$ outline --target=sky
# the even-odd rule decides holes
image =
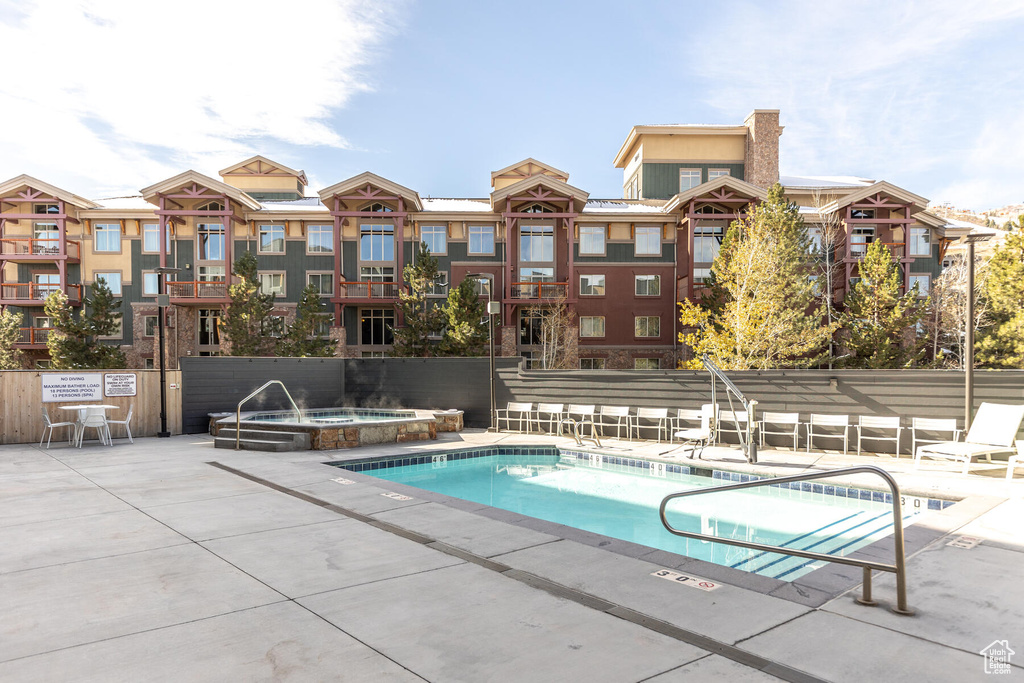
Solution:
[[[886,180],[931,200],[980,211],[1024,200],[1024,0],[979,0],[644,1],[316,0],[282,3],[277,0],[179,0],[173,4],[130,0],[0,0],[0,47],[8,58],[0,86],[0,180],[25,173],[90,199],[128,195],[190,168],[208,175],[258,153],[307,173],[312,192],[368,170],[432,197],[486,197],[491,172],[530,156],[570,173],[570,183],[598,198],[622,197],[622,172],[612,160],[633,125],[667,123],[740,124],[752,109],[781,109],[781,173],[785,175],[853,175]]]

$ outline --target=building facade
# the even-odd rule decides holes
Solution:
[[[226,304],[232,263],[244,250],[256,253],[263,290],[275,293],[280,330],[293,316],[302,289],[312,283],[322,295],[321,333],[336,341],[339,355],[353,357],[389,355],[394,327],[403,324],[396,308],[404,266],[413,260],[422,241],[438,259],[442,273],[432,295],[439,301],[464,278],[477,279],[480,295],[502,303],[496,341],[502,356],[522,356],[540,363],[540,322],[546,307],[561,301],[574,315],[576,345],[569,352],[580,368],[672,368],[685,353],[678,343],[677,300],[699,297],[728,224],[765,198],[769,186],[781,181],[790,200],[798,204],[815,240],[831,224],[842,233],[834,251],[845,277],[838,277],[833,295],[840,300],[857,274],[857,264],[871,241],[885,241],[901,264],[905,288],[917,284],[925,293],[939,272],[946,246],[964,231],[927,212],[926,199],[886,182],[852,177],[779,177],[779,111],[757,109],[739,126],[674,125],[633,127],[613,161],[623,172],[623,199],[595,199],[569,182],[569,174],[531,157],[492,173],[488,198],[434,199],[368,171],[311,194],[305,174],[259,155],[220,171],[219,180],[190,170],[143,189],[138,196],[90,201],[25,174],[0,184],[0,307],[13,307],[24,316],[21,345],[32,365],[45,365],[48,322],[42,306],[50,292],[60,289],[80,308],[91,283],[102,277],[124,304],[121,335],[102,341],[123,346],[133,367],[156,367],[157,296],[164,287],[171,303],[165,310],[167,362],[172,368],[180,356],[224,353],[217,325]]]

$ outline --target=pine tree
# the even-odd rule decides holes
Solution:
[[[901,368],[910,366],[922,358],[924,349],[915,329],[927,310],[927,301],[920,298],[917,287],[900,296],[900,270],[888,247],[879,241],[874,241],[868,247],[859,267],[860,278],[847,295],[843,322],[847,335],[845,344],[852,355],[844,364],[849,367],[872,368]]]
[[[257,257],[252,253],[247,251],[236,260],[233,267],[233,273],[239,281],[229,287],[230,302],[220,325],[221,334],[231,343],[230,355],[235,356],[264,356],[273,354],[276,340],[269,334],[275,295],[263,293],[258,277]]]
[[[96,337],[115,336],[120,332],[122,316],[120,310],[122,303],[120,299],[116,299],[109,287],[103,279],[99,278],[90,287],[91,296],[86,298],[85,303],[87,313],[81,321],[86,338],[89,342],[89,367],[110,369],[126,367],[126,356],[119,346],[94,342]]]
[[[442,355],[458,357],[477,356],[486,354],[489,341],[489,332],[486,322],[487,314],[485,302],[478,297],[474,279],[465,279],[455,288],[450,290],[443,311],[446,321],[445,333],[439,351]]]
[[[808,254],[810,243],[797,207],[786,200],[781,186],[777,184],[770,189],[766,200],[752,208],[745,219],[731,224],[712,268],[713,284],[706,303],[681,302],[680,322],[692,331],[680,333],[680,341],[692,348],[695,358],[686,366],[700,368],[699,356],[706,354],[720,367],[727,369],[757,369],[813,366],[821,357],[837,325],[826,324],[817,306]]]
[[[320,322],[323,318],[321,311],[321,298],[317,287],[311,284],[304,289],[297,307],[295,320],[289,328],[285,336],[280,339],[277,349],[277,355],[293,357],[331,357],[335,355],[335,342],[317,335]]]
[[[420,357],[435,356],[440,349],[428,338],[442,334],[445,318],[441,308],[428,299],[428,295],[433,289],[439,275],[437,259],[431,254],[425,243],[421,243],[418,253],[413,263],[405,266],[402,277],[409,283],[409,291],[399,291],[399,307],[404,319],[403,326],[394,330],[393,352],[395,356]]]
[[[23,365],[23,354],[15,345],[21,338],[20,328],[23,317],[10,308],[5,308],[0,313],[0,370],[21,369]]]
[[[58,369],[79,369],[96,368],[113,369],[126,367],[126,357],[118,346],[101,343],[96,337],[113,336],[119,331],[122,315],[119,311],[122,302],[116,299],[101,277],[90,286],[90,295],[84,302],[86,313],[76,320],[67,297],[59,290],[50,294],[46,301],[44,311],[51,320],[51,330],[47,337],[47,345],[51,359],[51,367]]]
[[[1017,224],[1013,226],[1004,242],[997,247],[988,265],[983,291],[992,324],[980,334],[976,346],[976,360],[983,366],[998,368],[1024,368],[1024,215]]]

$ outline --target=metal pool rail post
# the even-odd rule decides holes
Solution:
[[[235,450],[240,450],[240,411],[243,404],[257,395],[270,385],[277,384],[281,386],[297,415],[299,423],[302,419],[302,414],[284,384],[278,380],[271,380],[261,386],[239,402],[236,409],[236,443]]]
[[[913,611],[907,606],[905,558],[902,510],[899,488],[895,480],[887,471],[875,466],[858,466],[827,471],[765,479],[692,490],[671,494],[663,499],[660,506],[660,517],[665,529],[674,535],[737,546],[750,549],[783,554],[810,559],[863,567],[863,593],[856,601],[865,605],[874,605],[871,595],[871,569],[896,573],[897,604],[891,611],[903,615],[914,615]],[[889,487],[892,496],[895,555],[895,564],[891,565],[867,560],[860,560],[852,558],[720,537],[677,529],[671,526],[666,517],[666,508],[669,501],[678,498],[771,485],[781,483],[819,479],[859,473],[868,473],[881,477]]]

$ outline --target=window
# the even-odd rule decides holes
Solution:
[[[653,226],[646,227],[638,226],[635,230],[635,255],[646,255],[661,256],[661,228]]]
[[[114,296],[122,296],[122,281],[120,272],[94,272],[94,279],[96,281],[103,280]]]
[[[694,230],[694,263],[712,263],[718,254],[722,241],[724,228],[717,226],[697,226]]]
[[[285,274],[280,272],[261,272],[259,275],[259,281],[263,294],[285,295]]]
[[[930,229],[922,227],[912,227],[910,233],[910,256],[918,256],[931,257],[931,251]]]
[[[119,224],[95,224],[94,229],[94,252],[120,252],[120,245],[121,230]]]
[[[197,225],[199,249],[198,256],[199,260],[221,260],[225,258],[225,235],[223,224],[202,223]]]
[[[580,325],[579,330],[580,337],[605,337],[605,316],[579,316]]]
[[[155,363],[154,358],[150,357],[144,359],[144,369],[155,369]]]
[[[432,255],[442,255],[447,253],[446,246],[447,228],[444,226],[421,226],[421,240],[426,246]]]
[[[360,225],[360,261],[394,261],[394,225]]]
[[[652,338],[660,336],[660,317],[656,316],[635,316],[635,337],[647,337]]]
[[[605,283],[605,275],[580,275],[580,296],[602,296],[606,294]]]
[[[143,225],[143,242],[142,251],[153,253],[159,252],[159,231],[160,227],[158,223],[147,223]],[[166,241],[165,252],[169,252],[171,247],[171,234],[169,228],[166,232]]]
[[[660,296],[660,275],[635,275],[635,294],[638,296]]]
[[[363,309],[361,313],[360,322],[361,326],[360,333],[360,344],[365,345],[388,345],[393,343],[394,309]]]
[[[707,282],[711,277],[711,268],[696,268],[695,266],[693,273],[693,278],[694,284],[703,283]]]
[[[198,314],[197,339],[199,347],[219,347],[220,343],[219,334],[219,325],[221,314],[220,309],[199,309]],[[200,350],[200,355],[214,355],[220,353],[209,350]]]
[[[553,209],[549,207],[545,206],[541,204],[533,204],[519,210],[522,213],[553,213]]]
[[[521,310],[520,317],[520,344],[528,346],[535,345],[540,345],[542,342],[542,326],[544,318],[544,312],[536,308]]]
[[[285,328],[285,320],[283,316],[271,315],[264,319],[261,324],[261,335],[276,338],[283,336]]]
[[[285,253],[285,229],[283,225],[269,224],[259,225],[259,253]]]
[[[656,370],[660,368],[660,363],[658,358],[634,358],[634,369],[639,370]]]
[[[57,204],[33,204],[33,214],[59,214],[59,208]]]
[[[875,240],[875,226],[854,226],[850,240],[850,250],[852,254],[859,255],[865,254],[867,250],[867,246]]]
[[[48,223],[38,222],[34,224],[34,237],[36,241],[32,243],[32,254],[55,254],[59,253],[59,234],[56,223]]]
[[[524,360],[524,366],[526,370],[543,369],[543,360],[535,351],[523,351],[520,355]]]
[[[157,335],[158,331],[158,316],[154,315],[148,315],[143,317],[143,326],[144,330],[143,335],[146,337],[153,337]]]
[[[604,370],[606,367],[606,359],[602,358],[579,358],[579,366],[581,370]]]
[[[729,169],[716,168],[708,169],[708,180],[710,181],[723,176],[729,176],[730,173]]]
[[[60,275],[57,273],[35,273],[32,277],[35,288],[35,299],[44,300],[52,293],[60,290]]]
[[[334,249],[333,240],[333,225],[307,225],[307,253],[314,254],[319,253],[328,254],[333,253]]]
[[[49,369],[52,365],[52,361],[48,359],[40,359],[35,361],[35,367],[42,369]]]
[[[315,287],[320,296],[333,296],[333,273],[329,272],[307,272],[307,284]]]
[[[211,201],[196,207],[197,211],[211,212],[222,211],[224,210],[224,203],[217,201]]]
[[[582,255],[605,255],[606,226],[580,226],[580,234],[579,253]]]
[[[554,260],[553,226],[547,225],[537,225],[523,224],[520,229],[520,252],[519,256],[521,262],[549,262]]]
[[[448,271],[439,271],[434,281],[427,287],[425,294],[428,296],[447,296],[448,290]]]
[[[392,212],[393,209],[382,203],[373,203],[363,209],[364,211],[373,212]]]
[[[928,295],[930,291],[930,286],[931,276],[927,274],[910,274],[909,279],[909,287],[908,292],[912,290],[916,284],[918,288],[918,294],[923,297]]]
[[[143,281],[142,294],[145,296],[154,296],[159,294],[159,274],[154,272],[143,272],[142,275]]]
[[[851,218],[856,219],[875,219],[875,209],[851,209]]]
[[[487,275],[479,275],[472,278],[474,285],[474,290],[478,297],[485,297],[490,299],[493,285],[493,276]]]
[[[226,273],[225,266],[198,266],[198,281],[203,282],[217,282],[224,281]]]
[[[822,230],[820,226],[813,225],[807,227],[807,234],[809,241],[809,253],[813,254],[822,252]]]
[[[330,335],[330,330],[333,324],[334,316],[331,314],[317,314],[314,319],[314,324],[312,332],[312,336],[318,338],[328,338]]]
[[[98,338],[105,339],[121,339],[123,336],[123,317],[116,320],[116,328],[112,334],[99,336]]]
[[[470,225],[468,231],[468,254],[473,255],[491,255],[495,253],[494,235],[494,231],[493,227],[488,225],[478,226]]]
[[[48,316],[34,316],[33,319],[32,326],[36,328],[44,329],[48,329],[52,327],[52,319]]]
[[[679,191],[682,192],[696,187],[701,184],[701,173],[700,169],[681,169],[680,174]]]
[[[394,282],[394,268],[390,267],[372,266],[364,266],[360,268],[360,280],[372,282]]]

